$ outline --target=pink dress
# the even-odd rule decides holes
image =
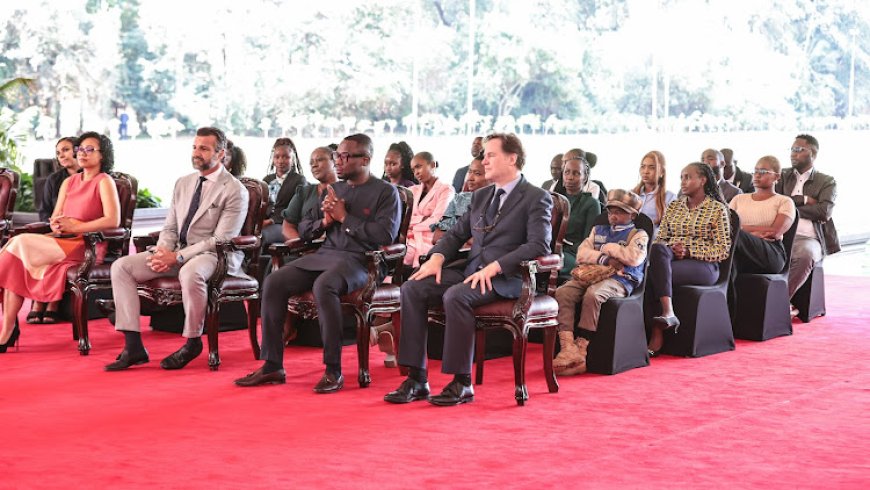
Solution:
[[[67,271],[70,267],[76,266],[84,260],[84,242],[80,236],[69,238],[56,238],[50,234],[44,235],[28,233],[13,237],[0,252],[0,289],[8,289],[23,297],[42,302],[50,302],[60,300],[64,294]],[[67,194],[62,211],[62,215],[90,222],[103,216],[103,210],[99,187],[102,180],[110,177],[102,172],[88,182],[83,180],[84,174],[80,173],[68,178]],[[105,247],[98,247],[98,262],[101,262],[105,254]]]
[[[419,257],[427,253],[433,246],[432,241],[434,233],[429,226],[440,221],[448,205],[453,198],[455,192],[452,185],[443,182],[439,179],[435,181],[432,188],[425,196],[421,198],[424,186],[423,184],[414,185],[410,189],[413,195],[413,208],[409,224],[409,229],[406,243],[407,251],[404,260],[404,264],[419,267]]]

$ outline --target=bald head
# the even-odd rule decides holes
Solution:
[[[701,161],[707,164],[713,171],[717,178],[721,180],[722,176],[722,172],[725,162],[723,153],[714,149],[707,149],[702,154]]]

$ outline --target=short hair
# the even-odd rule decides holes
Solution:
[[[500,140],[501,146],[503,152],[516,155],[516,166],[521,171],[525,163],[525,154],[524,149],[520,140],[514,133],[493,133],[484,138],[484,144],[492,140]]]
[[[86,132],[79,136],[74,145],[76,147],[80,146],[85,139],[92,138],[99,140],[101,158],[100,172],[108,173],[112,171],[114,164],[114,152],[113,145],[109,137],[105,135],[91,131],[90,132]]]
[[[767,162],[778,175],[781,171],[781,165],[778,159],[774,156],[770,155],[767,155],[760,158],[757,162]]]
[[[819,147],[819,143],[817,139],[811,135],[807,134],[800,134],[795,137],[795,139],[802,139],[806,141],[809,145],[813,151],[814,157],[818,153]]]
[[[439,165],[438,163],[434,158],[434,157],[431,153],[427,151],[417,153],[414,157],[415,158],[419,158],[431,164],[433,164],[433,162],[436,169]]]
[[[215,152],[219,152],[226,149],[227,145],[227,139],[224,132],[218,128],[212,127],[202,127],[197,129],[196,136],[204,137],[207,136],[214,136],[216,140]]]
[[[359,145],[365,147],[365,150],[368,154],[369,158],[371,158],[374,152],[373,142],[369,136],[365,134],[361,133],[357,133],[348,136],[343,139],[346,141],[351,141],[355,142]]]

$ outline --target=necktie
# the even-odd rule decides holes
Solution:
[[[200,176],[194,193],[191,200],[188,212],[180,232],[179,239],[181,246],[184,247],[187,245],[187,235],[192,220],[200,205],[202,192],[203,183],[207,178]]]
[[[497,215],[501,202],[501,196],[505,193],[504,189],[497,189],[493,198],[488,208],[487,209],[485,217],[486,225],[493,225]]]

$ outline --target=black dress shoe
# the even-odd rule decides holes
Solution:
[[[234,382],[237,386],[250,387],[268,384],[284,384],[286,380],[285,370],[283,369],[266,374],[263,373],[263,368],[261,368],[244,377],[235,380]]]
[[[134,365],[138,365],[146,363],[150,361],[147,351],[143,349],[141,352],[135,352],[131,353],[125,349],[117,356],[116,361],[108,364],[103,368],[107,371],[117,371],[124,370]]]
[[[194,359],[200,355],[203,349],[202,344],[201,343],[192,349],[186,344],[172,354],[168,356],[161,361],[161,368],[168,370],[174,370],[181,369]]]
[[[406,378],[397,390],[390,392],[384,396],[384,400],[391,403],[402,404],[429,398],[430,393],[430,388],[428,383],[423,383],[410,378]]]
[[[330,373],[325,373],[323,376],[313,389],[315,393],[324,394],[333,393],[342,389],[344,385],[344,377],[341,373],[337,376]]]
[[[447,385],[440,394],[429,398],[429,402],[434,405],[443,406],[453,406],[465,403],[472,402],[474,398],[474,394],[473,387],[464,385],[458,381],[454,380]]]

